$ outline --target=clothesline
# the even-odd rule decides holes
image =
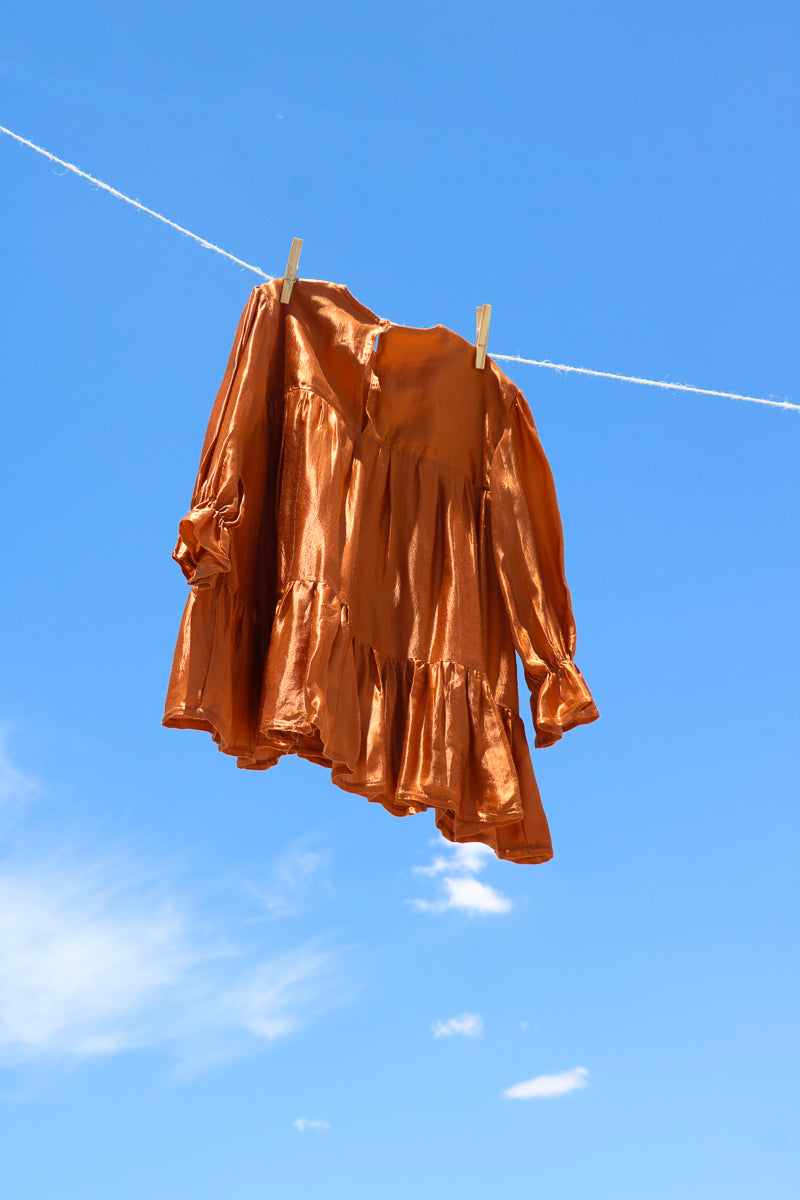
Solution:
[[[746,401],[800,412],[800,405],[766,398],[756,397],[664,381],[657,381],[585,368],[553,363],[548,360],[535,360],[515,355],[491,354],[494,359],[553,369],[560,372],[569,372],[650,386]],[[275,278],[257,267],[242,260],[220,247],[206,240],[98,179],[6,128],[0,125],[0,131],[84,179],[194,240],[204,247],[217,253],[269,281]]]

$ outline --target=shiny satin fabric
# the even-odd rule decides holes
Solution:
[[[563,563],[562,527],[552,478],[526,399],[491,361],[476,370],[474,346],[443,326],[420,330],[396,325],[369,312],[343,285],[299,279],[288,305],[280,305],[281,280],[254,289],[242,316],[206,434],[190,510],[181,522],[174,556],[191,586],[177,641],[163,724],[205,730],[242,768],[265,769],[292,752],[330,769],[333,782],[402,816],[432,808],[439,831],[451,841],[483,841],[502,858],[526,864],[547,861],[553,852],[519,708],[515,651],[522,657],[538,747],[553,744],[568,728],[597,719],[597,708],[574,661],[575,627]]]

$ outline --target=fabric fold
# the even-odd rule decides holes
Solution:
[[[230,754],[247,754],[252,743],[260,682],[259,661],[261,653],[255,609],[241,602],[223,575],[203,587],[193,586],[181,621],[162,723],[167,727],[200,729],[210,733],[221,751]]]
[[[530,689],[536,748],[552,745],[570,728],[596,720],[600,715],[573,657],[576,645],[576,630],[569,589],[565,578],[563,534],[553,478],[527,402],[519,394],[509,411],[507,424],[494,452],[490,473],[492,538],[496,566],[515,647],[523,663],[526,681]]]
[[[560,740],[564,733],[577,726],[590,723],[598,719],[599,715],[596,705],[579,669],[572,660],[563,660],[555,668],[548,671],[539,689],[531,696],[531,706],[534,725],[536,731],[535,746],[541,748],[549,746]]]
[[[229,572],[231,568],[229,551],[230,543],[230,534],[222,517],[212,505],[192,509],[179,523],[179,538],[172,556],[178,564],[189,583],[202,585],[215,575]]]
[[[553,479],[526,400],[491,360],[476,372],[473,345],[441,326],[423,329],[394,325],[370,312],[341,285],[298,279],[288,304],[282,304],[280,279],[254,289],[240,318],[226,370],[209,418],[189,510],[181,521],[174,556],[191,588],[178,635],[163,721],[166,726],[203,730],[244,769],[265,769],[292,752],[329,769],[333,783],[401,816],[432,808],[442,835],[457,842],[481,841],[510,862],[545,862],[553,853],[519,707],[516,650],[529,686],[537,747],[551,745],[568,729],[598,717],[590,694],[575,664],[575,624],[564,569],[563,535]]]
[[[279,600],[274,617],[253,751],[238,756],[238,766],[255,770],[271,766],[283,753],[295,753],[331,770],[332,783],[381,805],[394,815],[403,816],[434,808],[442,830],[457,840],[483,840],[501,855],[523,861],[544,861],[550,854],[546,823],[530,766],[530,755],[520,717],[497,704],[482,673],[457,663],[398,661],[357,640],[350,629],[348,606],[330,587],[318,581],[295,581]],[[523,835],[497,839],[499,826],[522,827],[525,808],[539,812],[539,836],[531,858],[526,859]]]

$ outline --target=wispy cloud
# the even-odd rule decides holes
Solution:
[[[18,816],[31,798],[39,791],[40,785],[34,777],[22,771],[14,765],[7,749],[9,734],[8,727],[0,725],[0,832]]]
[[[148,1047],[165,1048],[180,1065],[177,1074],[190,1075],[208,1066],[246,1054],[297,1031],[327,1009],[352,997],[353,988],[345,982],[342,952],[316,942],[287,947],[274,936],[240,940],[244,917],[208,918],[199,891],[180,881],[185,877],[174,863],[156,863],[152,853],[69,850],[61,837],[57,850],[48,850],[38,822],[34,833],[20,817],[19,805],[45,792],[11,762],[0,737],[0,810],[15,810],[14,841],[5,843],[0,864],[0,1065],[71,1062]],[[287,889],[314,875],[322,856],[293,848],[283,858],[278,875]]]
[[[293,1122],[294,1126],[302,1133],[308,1130],[312,1130],[317,1131],[330,1129],[330,1123],[325,1120],[312,1120],[302,1117]]]
[[[434,1038],[446,1037],[460,1035],[472,1038],[480,1036],[484,1028],[482,1018],[477,1014],[465,1012],[459,1017],[454,1017],[445,1022],[437,1021],[431,1026]]]
[[[407,902],[419,911],[440,914],[450,910],[455,910],[471,915],[498,915],[508,913],[513,907],[512,900],[497,889],[474,878],[495,856],[489,848],[477,843],[451,844],[442,840],[443,853],[437,854],[429,865],[413,867],[414,874],[437,878],[438,894],[433,900],[413,899]]]
[[[82,865],[60,862],[20,864],[0,874],[0,1064],[37,1060],[76,1060],[157,1045],[170,1049],[188,1070],[249,1052],[297,1030],[343,996],[338,954],[311,944],[271,953],[236,946],[222,929],[211,928],[177,892],[164,885],[155,886],[129,862],[121,873],[119,862]]]
[[[508,1088],[503,1093],[504,1098],[511,1099],[549,1098],[565,1094],[577,1089],[587,1086],[589,1071],[583,1067],[576,1067],[558,1074],[552,1075],[541,1075]]]
[[[247,883],[246,890],[257,901],[262,913],[247,920],[251,924],[274,918],[279,918],[296,914],[308,905],[311,893],[318,898],[320,891],[328,890],[327,871],[329,864],[329,855],[312,845],[309,838],[302,838],[291,844],[271,865],[264,883]]]

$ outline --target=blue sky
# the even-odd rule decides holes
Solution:
[[[428,814],[402,821],[334,788],[324,770],[289,757],[268,773],[239,772],[202,734],[164,730],[159,721],[186,586],[170,555],[191,492],[206,421],[253,276],[2,136],[4,615],[0,635],[0,1144],[9,1200],[173,1200],[531,1196],[607,1200],[798,1195],[797,877],[798,413],[503,364],[528,397],[557,482],[578,632],[578,658],[602,717],[533,757],[556,848],[552,863],[523,868],[443,843]],[[20,6],[0,23],[0,122],[272,275],[282,273],[292,236],[305,238],[299,273],[340,282],[379,314],[416,327],[442,323],[472,339],[477,303],[493,304],[488,350],[800,403],[798,360],[798,13],[790,3],[460,5],[410,2],[402,7],[354,5]]]

